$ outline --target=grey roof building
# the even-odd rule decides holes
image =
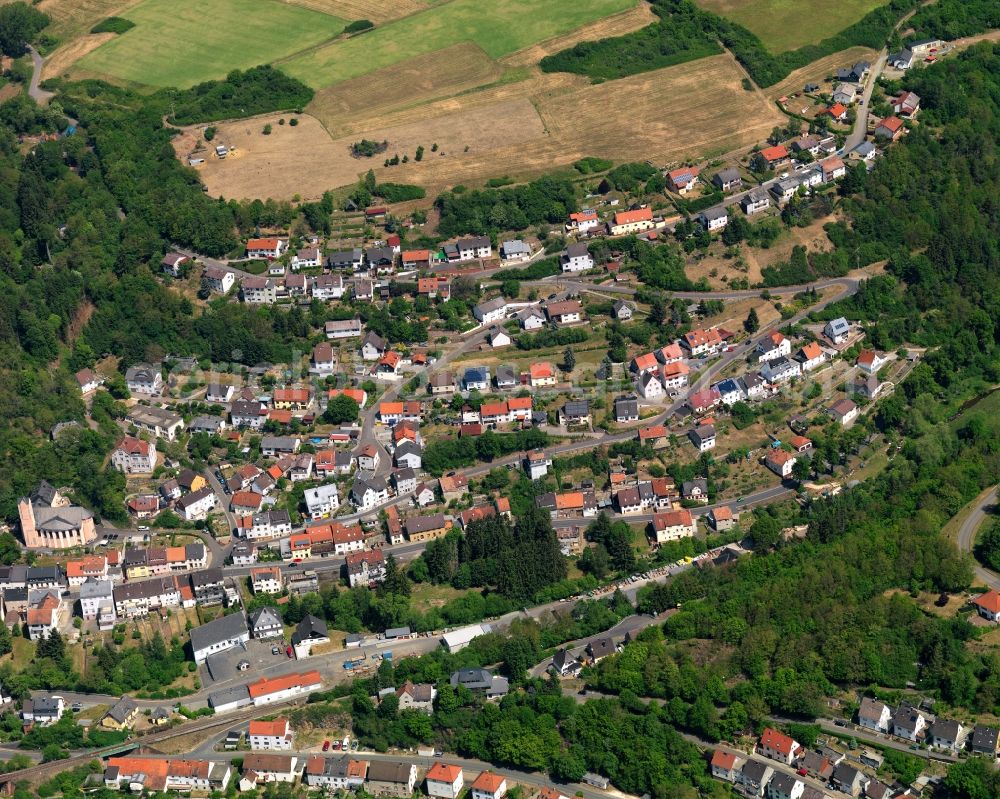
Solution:
[[[190,637],[193,654],[196,663],[202,663],[209,655],[226,650],[247,642],[250,636],[246,618],[242,612],[232,613],[190,630]]]

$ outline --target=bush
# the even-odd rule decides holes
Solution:
[[[377,142],[367,139],[363,139],[352,144],[351,149],[353,157],[372,157],[376,154],[384,152],[388,149],[388,141]]]
[[[593,174],[605,171],[611,168],[614,164],[611,160],[594,157],[586,157],[573,163],[574,168],[582,174]]]
[[[387,183],[382,183],[375,186],[374,194],[382,198],[387,202],[392,203],[418,199],[423,199],[426,195],[426,191],[421,187],[409,184]]]
[[[374,23],[366,19],[362,19],[349,23],[344,29],[344,33],[351,34],[359,33],[373,29],[375,27]]]
[[[94,26],[90,32],[94,34],[103,33],[109,33],[122,34],[134,27],[135,23],[127,19],[113,16],[105,19]]]
[[[124,18],[112,16],[103,20],[95,25],[90,31],[92,34],[107,33],[123,34],[135,26],[133,22]]]

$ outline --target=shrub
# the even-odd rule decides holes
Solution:
[[[135,26],[133,22],[124,18],[112,16],[103,20],[95,25],[90,32],[95,34],[102,33],[113,33],[121,35]]]
[[[366,19],[357,20],[348,24],[344,29],[344,33],[351,34],[359,33],[373,29],[375,27],[374,23]]]

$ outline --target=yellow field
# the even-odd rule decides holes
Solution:
[[[594,86],[578,75],[529,73],[525,79],[390,112],[360,108],[360,84],[356,93],[327,95],[307,110],[317,118],[304,117],[296,128],[272,124],[272,136],[260,135],[265,118],[222,125],[217,139],[238,147],[239,157],[220,162],[210,158],[200,171],[211,194],[229,197],[315,198],[327,189],[352,183],[371,166],[378,180],[419,184],[432,195],[457,183],[473,185],[504,174],[516,179],[536,176],[591,154],[620,161],[651,159],[664,165],[710,153],[721,154],[760,141],[784,118],[764,96],[741,88],[742,73],[731,56],[722,55]],[[350,143],[361,138],[389,141],[388,156],[409,154],[411,163],[383,168],[384,156],[357,160],[349,155]],[[426,148],[423,162],[411,159],[418,144]],[[185,143],[178,141],[179,153],[185,157]],[[430,153],[432,143],[440,145],[438,153]]]

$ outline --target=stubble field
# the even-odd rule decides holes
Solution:
[[[247,120],[219,126],[218,140],[239,147],[239,158],[219,162],[210,158],[200,170],[211,194],[231,197],[315,198],[325,190],[353,182],[371,167],[379,180],[424,185],[429,196],[457,184],[476,185],[491,177],[529,178],[569,164],[583,156],[599,156],[621,161],[650,159],[664,165],[712,153],[721,154],[760,141],[784,118],[764,98],[741,87],[742,72],[730,56],[722,55],[594,86],[579,76],[534,74],[522,81],[385,113],[347,114],[321,107],[315,110],[319,118],[303,117],[298,127],[277,126],[274,119]],[[390,142],[387,153],[368,160],[350,157],[349,144],[361,138]],[[382,161],[396,153],[410,155],[410,163],[386,168]],[[418,144],[426,148],[422,163],[412,160]],[[260,129],[270,120],[273,134],[263,137]],[[429,152],[436,142],[439,152]]]

